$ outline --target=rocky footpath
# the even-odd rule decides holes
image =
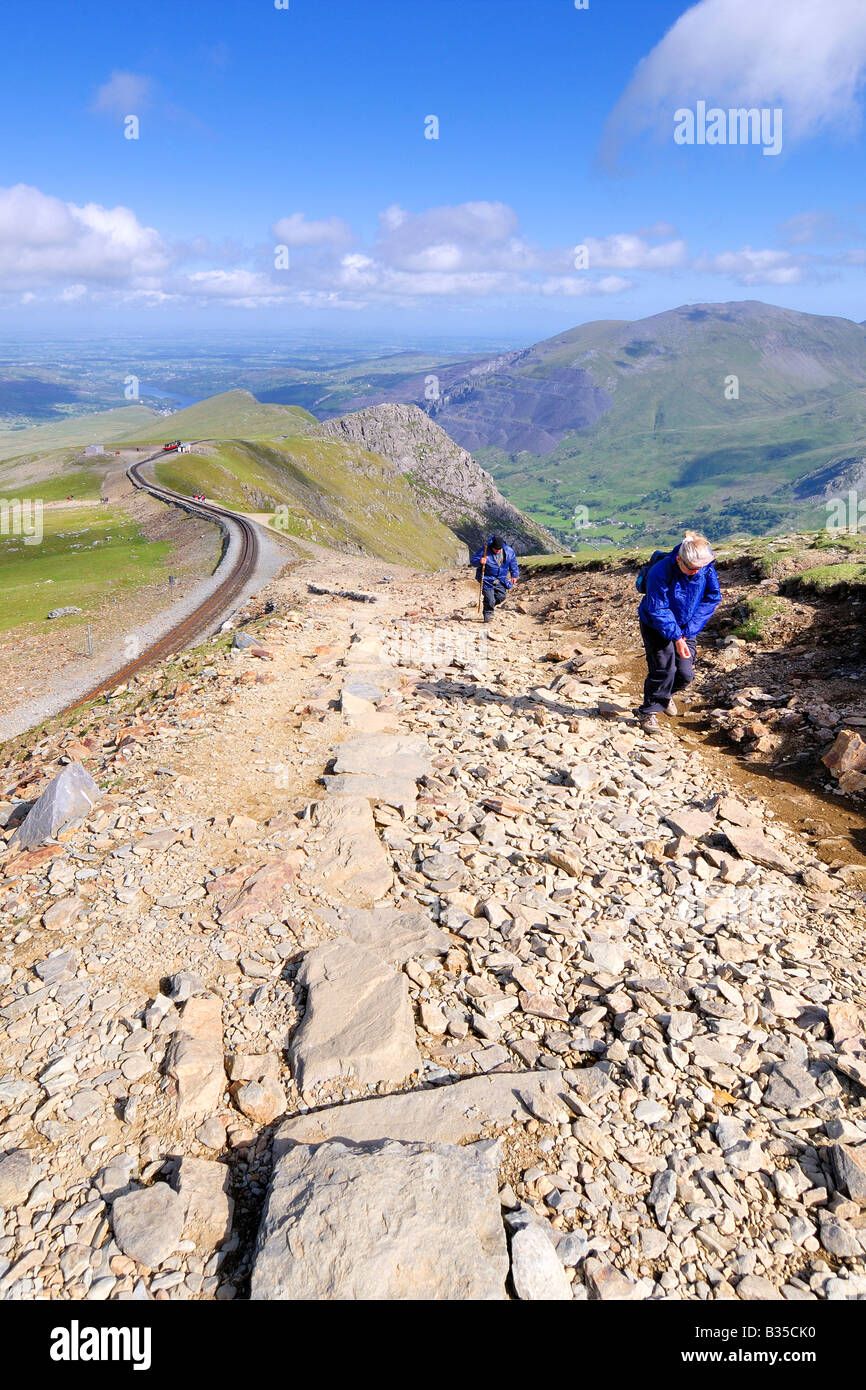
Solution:
[[[3,771],[5,850],[0,857],[0,1292],[6,1299],[861,1299],[866,1296],[866,1039],[864,892],[828,867],[761,802],[748,801],[679,742],[673,723],[651,738],[638,731],[616,656],[561,625],[505,611],[488,630],[476,627],[459,580],[346,567],[378,600],[374,606],[307,591],[303,569],[269,589],[269,608],[236,643],[217,642],[96,707],[72,728],[48,730]],[[35,799],[78,763],[94,776],[99,798],[86,807]],[[52,820],[54,838],[34,846],[29,815]]]

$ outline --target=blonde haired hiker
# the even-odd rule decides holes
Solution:
[[[721,601],[721,592],[714,564],[714,556],[706,537],[687,531],[682,542],[670,552],[650,565],[643,578],[643,596],[638,612],[648,668],[643,703],[636,713],[642,726],[648,732],[658,731],[657,713],[677,714],[673,695],[693,681],[697,637]]]

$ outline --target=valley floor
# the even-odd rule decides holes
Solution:
[[[16,1299],[465,1298],[836,1300],[866,1298],[866,917],[862,890],[819,859],[812,845],[680,740],[672,723],[649,739],[635,727],[630,676],[564,612],[553,618],[506,609],[488,630],[476,624],[473,585],[461,574],[426,575],[340,555],[299,565],[260,594],[253,647],[213,642],[94,708],[72,728],[46,730],[28,757],[2,769],[8,839],[19,800],[39,795],[65,758],[85,762],[104,792],[95,810],[46,849],[0,855],[0,1298]],[[309,593],[308,582],[372,593],[375,605]]]

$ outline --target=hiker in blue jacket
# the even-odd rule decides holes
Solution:
[[[515,551],[496,534],[472,558],[469,563],[476,568],[476,582],[482,584],[483,610],[483,622],[488,623],[492,620],[496,607],[503,602],[520,576]]]
[[[679,545],[649,568],[645,578],[645,595],[638,609],[640,628],[647,659],[648,673],[644,688],[643,704],[637,712],[642,727],[649,731],[658,731],[657,713],[677,714],[674,693],[685,688],[693,679],[697,636],[709,620],[722,598],[712,551],[705,537],[688,531]]]

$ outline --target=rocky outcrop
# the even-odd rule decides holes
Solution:
[[[552,535],[503,498],[492,477],[417,406],[386,403],[326,422],[320,427],[325,434],[357,444],[392,461],[397,471],[409,478],[422,505],[431,510],[472,549],[484,543],[493,531],[501,532],[518,553],[555,552],[561,548]]]

